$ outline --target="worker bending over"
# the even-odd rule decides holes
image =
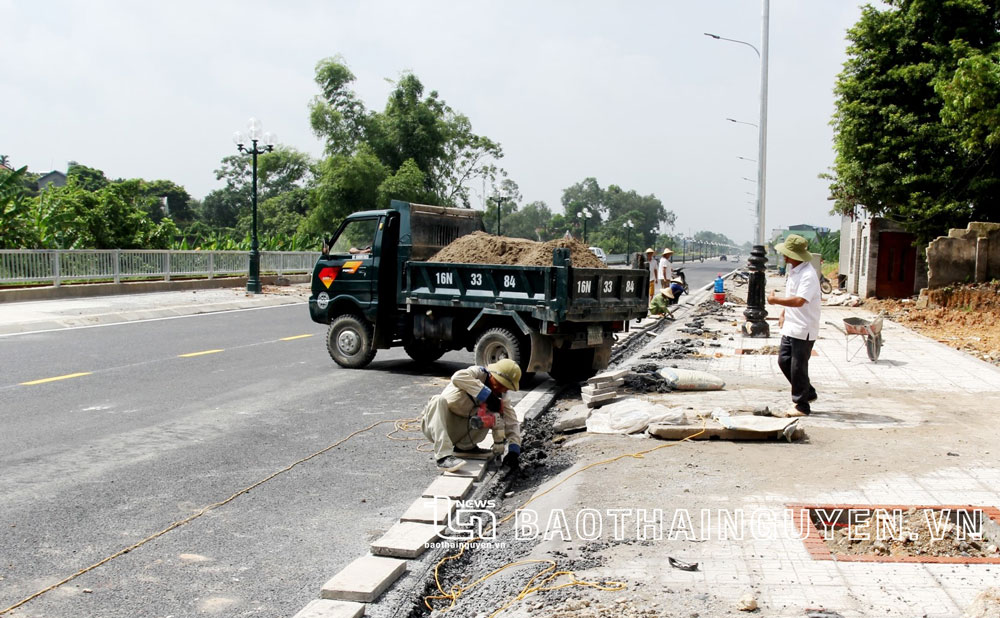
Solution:
[[[684,294],[683,281],[678,278],[671,279],[669,285],[661,289],[659,293],[654,296],[648,307],[648,313],[651,315],[661,315],[665,317],[673,319],[672,313],[669,309],[670,306],[678,303],[681,295]]]
[[[518,466],[521,441],[520,424],[507,395],[508,390],[518,390],[521,371],[517,363],[509,359],[503,359],[485,367],[473,366],[455,372],[441,394],[431,397],[423,410],[421,430],[434,445],[434,456],[439,469],[450,472],[459,469],[465,462],[454,455],[473,454],[485,454],[491,451],[476,446],[492,431],[493,443],[492,454],[502,456],[506,443],[506,454],[503,458],[503,465],[513,468]]]

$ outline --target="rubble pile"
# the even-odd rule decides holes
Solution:
[[[562,238],[542,243],[528,239],[498,236],[478,231],[456,239],[427,260],[431,262],[464,263],[530,266],[550,266],[553,262],[553,251],[557,248],[569,248],[573,266],[584,268],[606,268],[606,265],[589,250],[588,246],[578,240]]]
[[[624,376],[624,387],[627,391],[635,394],[654,393],[669,393],[674,389],[663,376],[658,373],[660,366],[653,363],[645,363],[633,367],[631,372]]]
[[[696,348],[700,348],[705,346],[704,340],[697,340],[689,338],[679,338],[670,343],[661,347],[660,352],[651,352],[643,355],[639,358],[646,360],[673,360],[680,359],[697,354]]]

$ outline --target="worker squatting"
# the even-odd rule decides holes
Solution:
[[[926,528],[918,532],[908,528],[904,519],[905,511],[898,509],[845,508],[806,509],[703,509],[697,510],[675,509],[671,514],[662,509],[617,508],[602,510],[587,508],[568,513],[563,509],[553,509],[542,515],[529,508],[516,511],[513,523],[515,540],[532,540],[595,541],[600,539],[671,540],[703,541],[710,540],[772,540],[781,538],[801,540],[810,534],[811,527],[793,525],[794,520],[815,522],[816,530],[829,539],[838,528],[846,528],[850,539],[887,541],[918,540],[920,534],[926,534],[933,541],[941,540],[953,530],[960,540],[982,538],[983,511],[979,509],[955,510],[946,509],[924,510]],[[477,504],[465,503],[451,516],[449,530],[441,537],[451,540],[495,540],[498,520],[492,511]]]

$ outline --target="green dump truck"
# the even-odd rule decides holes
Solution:
[[[309,308],[312,320],[329,325],[327,347],[333,360],[347,368],[365,368],[379,349],[401,346],[417,362],[432,362],[450,350],[466,349],[474,352],[477,364],[485,365],[505,357],[515,360],[525,372],[547,372],[560,381],[584,379],[607,366],[615,333],[628,329],[629,320],[646,316],[648,277],[646,270],[574,268],[568,249],[555,249],[551,266],[528,266],[427,262],[428,258],[459,237],[484,228],[480,211],[406,203],[393,200],[389,209],[352,213],[326,242],[313,271]]]

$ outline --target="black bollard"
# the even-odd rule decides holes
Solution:
[[[743,335],[754,338],[766,338],[770,336],[769,325],[766,320],[767,312],[765,305],[765,290],[766,284],[765,265],[767,261],[764,246],[755,244],[748,259],[749,279],[748,288],[747,307],[744,313],[746,320],[742,327]]]

